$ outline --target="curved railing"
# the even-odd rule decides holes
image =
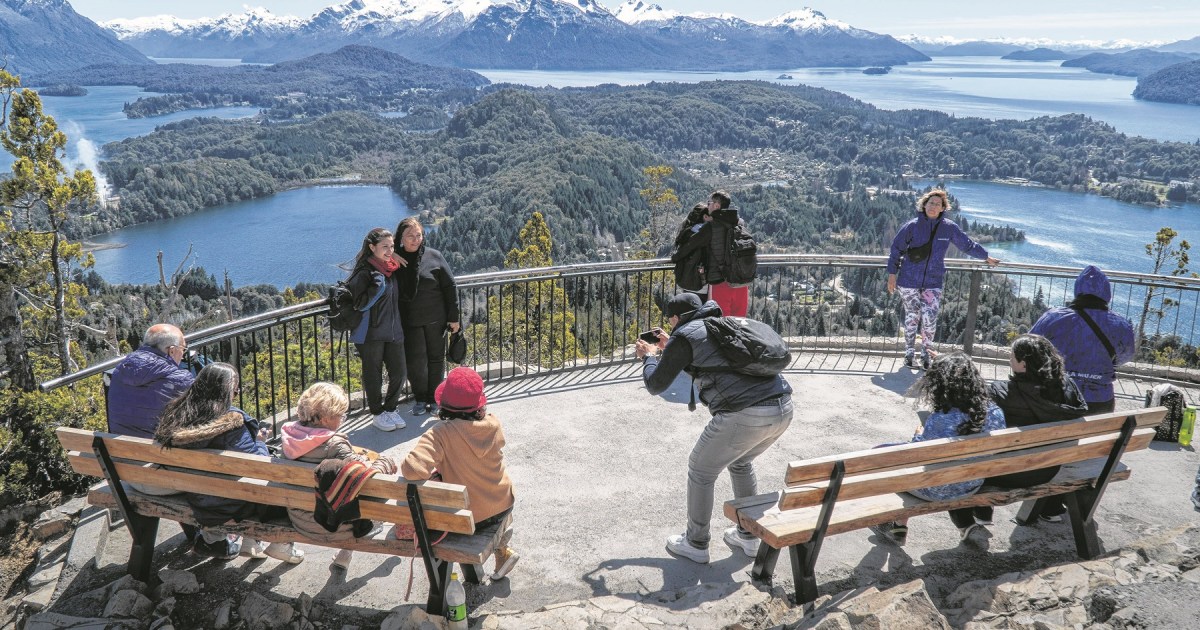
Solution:
[[[459,293],[468,348],[467,361],[490,381],[632,361],[632,344],[638,332],[664,324],[660,309],[677,290],[669,261],[661,259],[489,272],[458,277]],[[898,332],[903,312],[897,298],[886,295],[885,257],[775,254],[759,256],[759,274],[751,287],[750,316],[771,323],[801,353],[893,355],[902,351],[904,344]],[[242,377],[239,405],[258,418],[288,418],[302,389],[320,379],[338,382],[350,392],[361,392],[359,363],[345,334],[331,331],[325,322],[326,300],[315,300],[188,333],[187,345],[201,357],[234,363]],[[993,270],[977,260],[948,259],[943,304],[935,343],[981,357],[1002,358],[1012,337],[1025,331],[1048,306],[1059,306],[1073,297],[1073,282],[1080,269],[1026,264],[1005,264]],[[1122,369],[1149,378],[1196,382],[1197,315],[1200,311],[1200,280],[1111,271],[1113,309],[1137,324],[1144,321],[1145,343],[1137,361]],[[102,374],[121,361],[120,356],[41,385],[46,391]]]

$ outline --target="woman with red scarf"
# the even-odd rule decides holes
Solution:
[[[362,322],[350,335],[350,342],[355,343],[362,362],[362,380],[370,412],[374,415],[372,425],[384,431],[392,431],[407,425],[397,410],[401,391],[407,377],[404,349],[404,337],[398,301],[399,264],[393,256],[395,243],[392,232],[382,227],[375,227],[367,234],[355,259],[355,265],[347,284],[355,299],[355,304],[365,313]],[[388,381],[386,396],[383,391],[383,366],[387,367]]]

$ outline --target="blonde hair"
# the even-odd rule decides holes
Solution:
[[[331,416],[340,416],[348,411],[349,405],[349,398],[341,387],[335,384],[327,382],[317,382],[308,387],[299,397],[297,411],[300,423],[309,426],[320,426],[322,419]]]
[[[944,189],[934,188],[920,197],[917,202],[917,208],[919,212],[924,213],[927,202],[933,197],[940,197],[943,203],[942,215],[950,210],[950,202],[948,194]]]

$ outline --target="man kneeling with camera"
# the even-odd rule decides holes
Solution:
[[[758,330],[766,329],[779,345],[783,341],[764,324],[742,318],[723,318],[720,307],[712,301],[703,304],[694,293],[681,293],[670,300],[666,309],[672,332],[657,331],[657,345],[640,338],[635,342],[637,356],[643,360],[643,379],[648,391],[655,396],[667,389],[683,370],[692,375],[702,403],[714,414],[695,445],[689,459],[687,494],[688,523],[685,534],[670,536],[665,545],[669,552],[702,564],[709,562],[710,523],[714,500],[714,484],[722,469],[729,469],[735,498],[757,494],[753,461],[783,434],[792,419],[791,387],[778,371],[788,362],[786,347],[782,364],[756,365],[732,361],[718,331],[750,324]],[[724,531],[725,542],[753,558],[760,542],[737,526]]]

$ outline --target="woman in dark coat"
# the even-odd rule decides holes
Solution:
[[[1018,337],[1012,344],[1010,362],[1012,373],[1007,382],[995,381],[989,385],[989,396],[1003,410],[1008,427],[1022,427],[1083,417],[1087,411],[1087,405],[1078,387],[1065,371],[1063,359],[1050,341],[1041,335],[1027,334]],[[985,484],[1007,488],[1024,488],[1048,482],[1057,474],[1059,466],[1043,468],[988,478]],[[978,524],[991,524],[993,512],[991,505],[950,511],[958,514],[959,522],[967,522],[972,516]],[[1065,509],[1061,500],[1045,501],[1036,517],[1049,521],[1059,521]]]
[[[409,217],[400,222],[396,231],[400,239],[400,245],[395,255],[401,263],[399,305],[403,326],[409,381],[414,397],[413,415],[418,416],[435,410],[434,392],[444,379],[446,348],[445,331],[456,332],[460,329],[460,316],[456,283],[452,271],[440,252],[425,244],[422,226],[416,217]]]
[[[156,428],[155,439],[165,448],[228,450],[257,455],[270,455],[263,441],[269,434],[269,427],[260,427],[258,421],[231,404],[238,389],[238,375],[236,369],[228,363],[214,362],[202,369],[189,389],[166,406]],[[189,492],[183,495],[193,509],[194,516],[202,530],[193,543],[193,550],[200,555],[230,560],[240,552],[255,558],[273,557],[293,564],[301,562],[304,554],[291,543],[273,543],[266,547],[248,539],[240,544],[220,532],[203,529],[219,526],[227,522],[252,518],[265,520],[286,514],[282,508],[266,506],[246,501],[224,498]]]
[[[397,410],[402,389],[407,376],[404,342],[404,334],[399,307],[399,262],[394,256],[394,240],[392,232],[378,226],[367,234],[355,259],[355,265],[347,284],[359,309],[366,311],[361,323],[350,335],[350,341],[355,344],[362,361],[362,381],[370,411],[374,416],[372,423],[379,430],[388,431],[406,427],[406,423]],[[383,393],[383,369],[385,365],[388,373],[387,391]]]

